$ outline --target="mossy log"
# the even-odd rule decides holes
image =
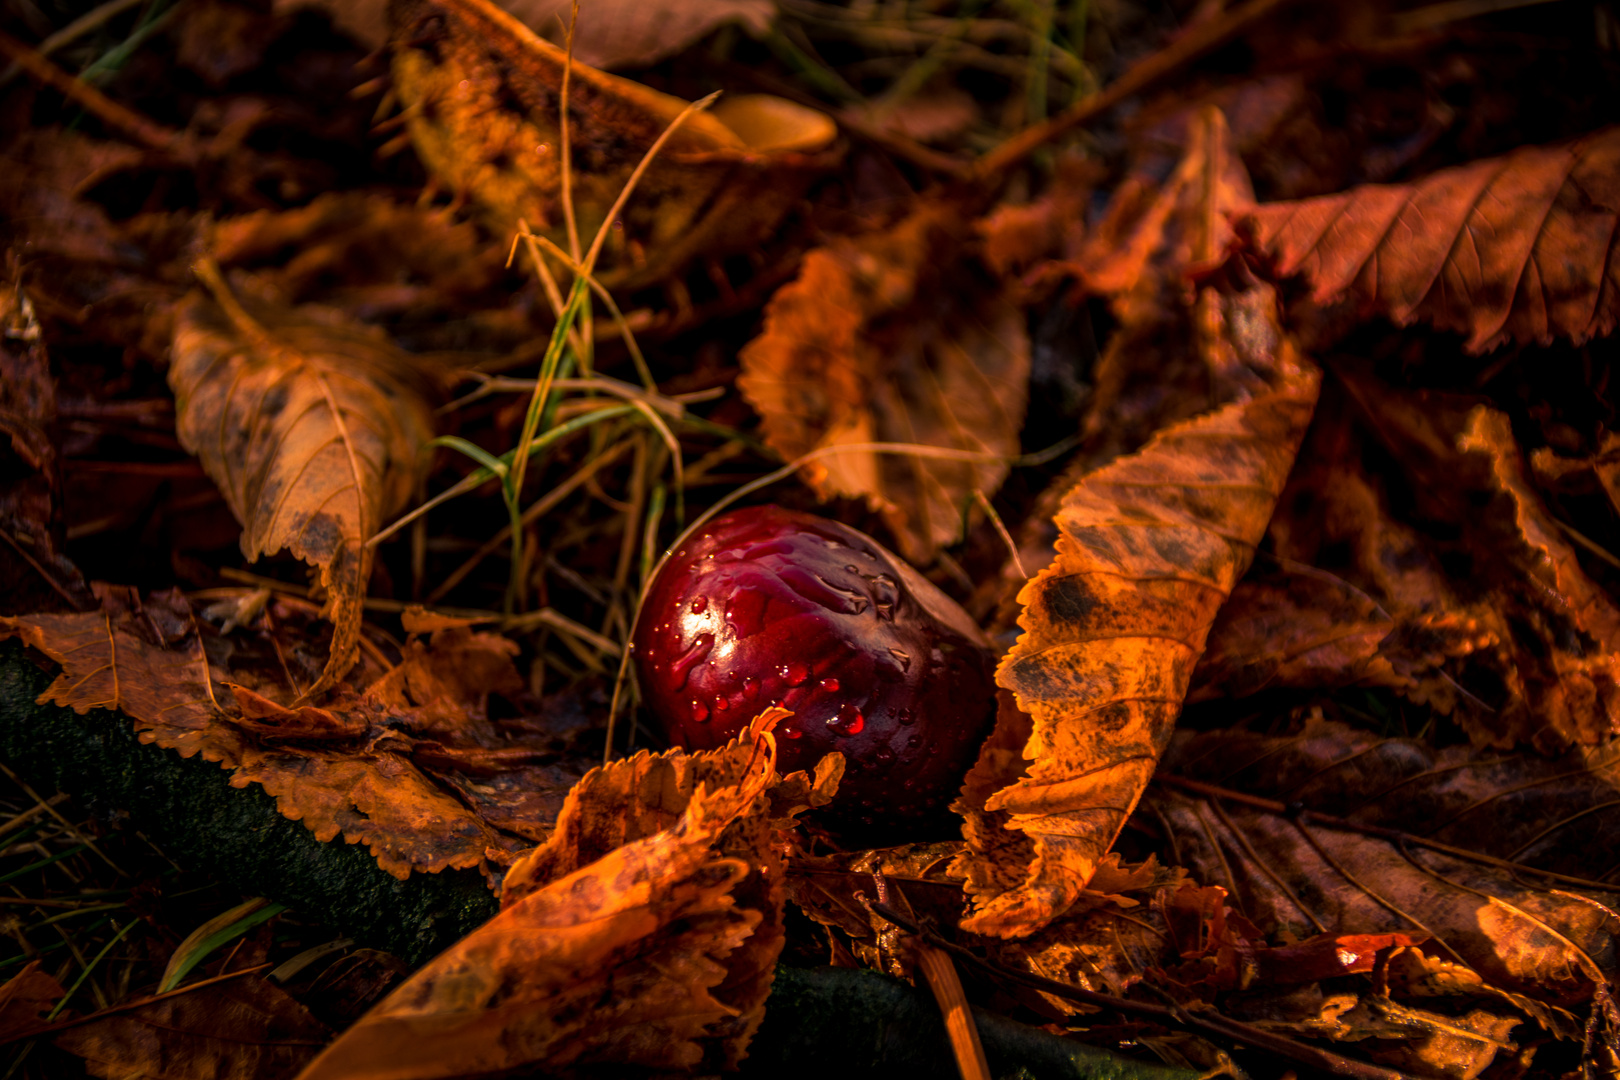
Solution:
[[[0,758],[39,791],[68,791],[95,813],[123,813],[175,859],[211,874],[245,892],[271,898],[338,929],[362,944],[391,951],[413,966],[425,961],[491,917],[499,906],[478,872],[413,873],[404,882],[383,871],[363,846],[319,842],[308,828],[283,816],[259,785],[231,788],[226,770],[197,756],[186,760],[174,752],[138,742],[128,717],[99,708],[85,714],[36,700],[55,677],[15,641],[0,642]]]

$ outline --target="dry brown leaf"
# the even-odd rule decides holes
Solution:
[[[1523,1022],[1518,1018],[1475,1008],[1456,1014],[1442,1014],[1398,1002],[1377,994],[1325,993],[1313,986],[1310,992],[1275,1001],[1251,1020],[1260,1028],[1289,1035],[1357,1044],[1360,1051],[1380,1063],[1399,1069],[1403,1075],[1441,1080],[1475,1080],[1500,1054],[1513,1056],[1520,1047],[1509,1041],[1509,1034]]]
[[[1409,185],[1365,185],[1339,194],[1254,208],[1243,224],[1253,246],[1273,261],[1278,276],[1305,275],[1318,303],[1350,296],[1366,314],[1380,313],[1403,325],[1419,319],[1468,335],[1468,348],[1477,354],[1505,341],[1548,343],[1559,337],[1581,342],[1611,332],[1620,316],[1620,289],[1612,247],[1620,220],[1620,128],[1610,128],[1569,144],[1522,148],[1504,156],[1443,170]]]
[[[0,1040],[9,1041],[19,1033],[38,1027],[44,1016],[62,999],[65,991],[56,978],[41,969],[42,961],[32,960],[0,987]]]
[[[11,251],[26,264],[26,291],[41,317],[74,326],[79,340],[95,340],[159,361],[168,345],[168,310],[191,282],[174,282],[166,266],[193,237],[189,219],[164,212],[137,215],[114,223],[103,205],[86,196],[88,191],[142,183],[141,173],[153,164],[151,154],[121,143],[95,139],[60,129],[33,129],[8,143],[0,160],[0,212]],[[19,268],[14,264],[6,270],[9,277]]]
[[[788,897],[816,922],[842,932],[849,940],[854,954],[866,967],[902,977],[913,978],[915,957],[907,939],[893,924],[871,911],[870,904],[883,901],[921,923],[949,927],[960,921],[964,902],[961,884],[947,876],[948,863],[961,852],[961,842],[945,841],[817,856],[799,855],[789,864]]]
[[[1397,392],[1346,366],[1342,386],[1326,403],[1270,528],[1266,573],[1241,584],[1212,632],[1209,651],[1196,676],[1198,698],[1284,686],[1383,685],[1456,717],[1476,743],[1506,747],[1525,741],[1552,753],[1573,742],[1600,743],[1620,727],[1620,609],[1582,570],[1573,549],[1532,487],[1506,416],[1466,398]],[[1364,461],[1387,450],[1401,466],[1374,481]],[[1400,521],[1390,511],[1392,501],[1409,508]]]
[[[232,979],[100,1018],[55,1035],[56,1046],[82,1059],[89,1075],[115,1080],[138,1077],[154,1080],[289,1080],[331,1037],[330,1029],[279,987],[261,975]]]
[[[592,771],[571,794],[552,839],[514,866],[506,879],[501,913],[416,974],[349,1030],[302,1074],[303,1079],[481,1075],[533,1064],[552,1070],[590,1063],[631,1064],[664,1069],[734,1068],[762,1015],[774,961],[781,948],[782,862],[777,846],[799,806],[773,807],[775,741],[770,729],[783,711],[768,710],[739,738],[716,752],[640,754]]]
[[[215,225],[210,236],[212,254],[222,266],[252,272],[257,288],[286,304],[326,303],[368,322],[407,313],[414,321],[456,314],[501,274],[504,254],[499,245],[486,242],[470,222],[456,222],[445,210],[398,203],[370,191],[325,193],[298,209],[262,211],[226,219]]]
[[[1232,906],[1268,934],[1416,932],[1432,936],[1425,953],[1465,964],[1493,987],[1552,1009],[1587,1000],[1618,968],[1613,942],[1620,893],[1539,880],[1530,866],[1593,879],[1613,872],[1615,832],[1604,825],[1616,812],[1614,792],[1620,781],[1614,751],[1574,751],[1561,760],[1479,753],[1455,746],[1439,752],[1415,740],[1383,740],[1336,723],[1312,720],[1299,733],[1267,736],[1238,731],[1178,736],[1163,765],[1173,773],[1383,828],[1416,830],[1427,839],[1527,865],[1518,872],[1409,843],[1403,850],[1385,838],[1167,787],[1150,793],[1138,820],[1163,832],[1187,867],[1230,890]]]
[[[382,868],[396,875],[509,862],[524,843],[548,836],[567,788],[583,771],[570,759],[560,760],[544,741],[532,746],[501,739],[485,715],[488,694],[517,684],[506,640],[453,627],[435,633],[444,650],[413,641],[401,663],[386,675],[368,666],[355,671],[374,680],[363,692],[344,686],[324,708],[288,707],[298,691],[286,685],[280,659],[295,650],[269,640],[267,631],[236,631],[228,639],[197,619],[177,593],[140,600],[123,591],[109,590],[101,612],[0,618],[0,636],[17,636],[64,667],[43,698],[83,712],[95,707],[120,710],[132,719],[141,740],[216,762],[231,772],[232,786],[260,783],[289,819],[302,821],[320,840],[365,843]],[[307,635],[314,627],[293,625],[294,632]]]
[[[965,247],[970,233],[957,208],[946,202],[925,202],[893,228],[853,240],[840,240],[807,254],[797,280],[777,291],[766,310],[764,332],[742,350],[738,387],[761,417],[765,440],[788,460],[814,450],[848,444],[899,442],[1010,458],[1019,452],[1018,438],[1026,406],[1029,347],[1023,314],[1003,287],[977,268]],[[1009,471],[1005,460],[954,460],[853,450],[821,457],[807,465],[802,473],[822,499],[842,495],[863,498],[881,512],[908,560],[930,562],[937,547],[955,540],[975,488],[991,496]]]
[[[249,560],[285,549],[318,569],[334,634],[328,666],[302,697],[311,701],[336,684],[355,662],[373,551],[363,546],[387,518],[402,508],[416,489],[430,458],[426,445],[433,435],[432,383],[409,356],[357,328],[309,321],[289,312],[256,306],[252,313],[233,304],[222,286],[219,296],[234,309],[226,311],[199,293],[186,298],[177,314],[169,380],[176,397],[176,427],[182,443],[199,458],[244,527],[240,548]]]
[[[17,611],[91,606],[93,599],[77,568],[63,555],[62,478],[52,428],[56,419],[56,394],[40,326],[31,303],[20,285],[0,286],[0,478],[0,592],[5,593],[4,610]]]
[[[521,218],[567,248],[562,205],[559,105],[565,54],[487,0],[394,0],[390,7],[394,41],[394,85],[403,102],[411,137],[426,167],[449,189],[473,197],[497,232],[509,234]],[[641,179],[597,267],[602,282],[617,287],[660,281],[701,252],[745,249],[767,237],[814,177],[837,160],[836,128],[828,116],[781,99],[746,95],[688,117]],[[569,91],[572,196],[581,236],[589,243],[647,150],[689,103],[575,61]]]
[[[1024,274],[1044,259],[1077,260],[1085,239],[1085,213],[1093,189],[1103,178],[1097,162],[1070,153],[1057,157],[1054,176],[1048,189],[1037,199],[1021,205],[1001,204],[974,226],[983,238],[984,261],[996,273],[1005,277]]]
[[[720,27],[736,24],[757,38],[768,33],[776,14],[775,0],[595,0],[581,5],[573,43],[575,59],[599,69],[646,67],[682,51]],[[562,45],[573,0],[507,0],[501,5],[537,33]]]
[[[1188,702],[1238,697],[1281,687],[1389,686],[1425,703],[1447,701],[1451,697],[1433,685],[1445,664],[1498,643],[1492,631],[1469,613],[1390,613],[1354,586],[1337,577],[1311,574],[1312,567],[1294,567],[1292,571],[1247,578],[1238,585],[1218,617],[1194,676]]]

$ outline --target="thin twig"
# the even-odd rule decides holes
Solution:
[[[163,126],[113,100],[94,86],[63,71],[35,49],[0,30],[0,52],[41,82],[61,93],[108,125],[147,147],[175,154],[183,159],[195,157],[194,150],[181,132]]]
[[[1052,119],[1027,128],[1000,144],[976,163],[972,175],[979,180],[994,179],[1064,133],[1099,116],[1130,97],[1144,91],[1193,60],[1222,45],[1290,0],[1249,0],[1235,8],[1182,31],[1168,46],[1136,63],[1112,84],[1086,97]]]
[[[936,1000],[942,1014],[950,1042],[963,1080],[990,1080],[991,1075],[979,1033],[954,964],[949,954],[931,945],[922,945],[916,949],[916,962]]]

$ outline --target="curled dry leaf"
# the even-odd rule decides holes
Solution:
[[[1318,303],[1349,296],[1366,314],[1380,313],[1403,325],[1419,319],[1468,335],[1468,348],[1477,354],[1505,341],[1548,343],[1559,337],[1581,342],[1611,332],[1620,316],[1620,288],[1613,251],[1620,218],[1620,128],[1610,128],[1569,144],[1523,148],[1504,156],[1443,170],[1409,185],[1364,185],[1339,194],[1255,208],[1242,223],[1252,245],[1272,261],[1278,276],[1304,274]]]
[[[119,709],[133,721],[142,741],[221,764],[237,788],[259,782],[289,819],[302,821],[320,840],[365,843],[382,868],[403,879],[413,870],[430,872],[509,862],[517,850],[549,835],[565,791],[585,770],[541,746],[504,740],[484,714],[488,694],[519,683],[505,639],[460,628],[440,630],[431,644],[412,642],[400,664],[383,676],[369,666],[357,670],[376,677],[363,692],[345,686],[322,707],[288,707],[297,690],[286,686],[282,659],[297,650],[261,631],[220,635],[175,593],[140,600],[120,591],[107,592],[99,612],[0,618],[0,637],[17,636],[64,668],[43,699],[84,712],[92,708]],[[292,625],[298,635],[313,632],[313,625]],[[280,609],[277,623],[293,621]]]
[[[559,114],[565,53],[486,0],[395,0],[390,6],[394,42],[393,83],[405,106],[408,129],[423,163],[449,189],[472,196],[496,231],[507,235],[521,218],[566,247]],[[601,281],[615,287],[659,281],[702,252],[742,250],[766,238],[814,177],[837,160],[835,126],[827,115],[779,99],[755,95],[731,99],[712,112],[689,115],[642,178],[597,266]],[[689,103],[574,62],[568,91],[572,197],[581,234],[587,241],[594,235],[645,153]]]
[[[433,434],[432,383],[408,355],[358,328],[314,322],[288,311],[256,306],[250,315],[221,284],[216,291],[225,307],[197,293],[184,299],[177,315],[169,381],[175,394],[177,434],[221,490],[244,529],[240,547],[249,560],[284,549],[318,568],[334,633],[328,667],[301,698],[311,701],[336,684],[355,662],[373,554],[364,544],[387,518],[402,508],[418,486],[428,461],[427,444]]]
[[[1423,951],[1476,972],[1493,993],[1558,1031],[1574,1027],[1565,1009],[1588,999],[1620,969],[1614,948],[1620,888],[1541,879],[1534,870],[1548,869],[1591,881],[1612,877],[1619,853],[1609,839],[1620,775],[1613,750],[1575,750],[1558,760],[1481,753],[1457,746],[1438,751],[1416,740],[1382,739],[1340,724],[1312,719],[1298,733],[1266,736],[1240,731],[1179,735],[1164,761],[1166,771],[1347,819],[1372,829],[1417,829],[1424,839],[1516,863],[1507,867],[1322,822],[1167,786],[1152,790],[1138,816],[1146,827],[1160,829],[1187,867],[1230,890],[1233,907],[1269,934],[1405,932],[1431,936]]]
[[[1241,584],[1221,616],[1196,679],[1195,698],[1250,693],[1266,687],[1383,685],[1456,717],[1476,743],[1508,747],[1523,741],[1553,753],[1574,742],[1594,744],[1620,730],[1620,608],[1583,572],[1574,550],[1535,491],[1505,415],[1466,398],[1396,392],[1347,366],[1305,450],[1270,528],[1268,571]],[[1364,459],[1383,450],[1394,454],[1402,469],[1374,481]],[[1408,507],[1404,520],[1394,519],[1391,502]]]
[[[970,233],[957,207],[945,202],[925,202],[893,228],[864,237],[841,240],[807,254],[797,280],[777,291],[766,309],[764,332],[742,350],[738,387],[759,414],[768,444],[786,459],[838,445],[893,441],[1008,458],[1017,454],[1026,401],[1030,349],[1023,314],[1005,289],[980,269],[966,247]],[[882,513],[908,560],[930,562],[937,547],[955,540],[975,488],[991,496],[1008,474],[1006,460],[966,460],[880,453],[857,448],[821,457],[805,466],[804,476],[823,499],[842,495],[863,498]]]
[[[182,994],[117,1012],[67,1030],[54,1038],[56,1046],[82,1059],[89,1075],[108,1078],[148,1076],[174,1080],[290,1080],[331,1037],[331,1030],[291,996],[262,975],[231,979]]]
[[[420,971],[352,1027],[302,1074],[302,1079],[481,1075],[533,1064],[552,1070],[593,1063],[714,1071],[737,1066],[760,1019],[782,937],[783,865],[778,847],[796,812],[833,794],[836,769],[818,769],[819,785],[802,776],[778,778],[771,727],[785,712],[772,709],[726,747],[706,752],[641,753],[592,771],[571,794],[552,839],[513,866],[505,883],[500,914]]]
[[[1000,665],[998,681],[1034,719],[1022,756],[1030,761],[1025,774],[992,771],[1011,763],[985,754],[970,775],[957,807],[966,817],[970,851],[956,866],[978,906],[964,926],[986,935],[1016,937],[1036,931],[1074,906],[1142,791],[1168,738],[1214,616],[1253,556],[1311,415],[1320,377],[1278,334],[1267,341],[1245,341],[1256,370],[1270,372],[1275,387],[1160,432],[1144,449],[1085,476],[1064,498],[1057,515],[1057,559],[1020,592],[1022,636]],[[1003,838],[1007,828],[1023,833],[1029,846]],[[991,737],[994,757],[1005,759],[1001,738]]]

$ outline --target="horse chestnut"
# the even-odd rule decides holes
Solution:
[[[646,595],[633,642],[643,697],[670,740],[693,750],[721,747],[767,706],[779,705],[794,712],[776,728],[780,770],[812,767],[828,751],[843,751],[848,766],[830,815],[834,825],[899,828],[936,817],[955,794],[994,715],[993,658],[981,631],[955,602],[866,534],[833,521],[768,505],[731,512],[710,523],[667,560]]]

